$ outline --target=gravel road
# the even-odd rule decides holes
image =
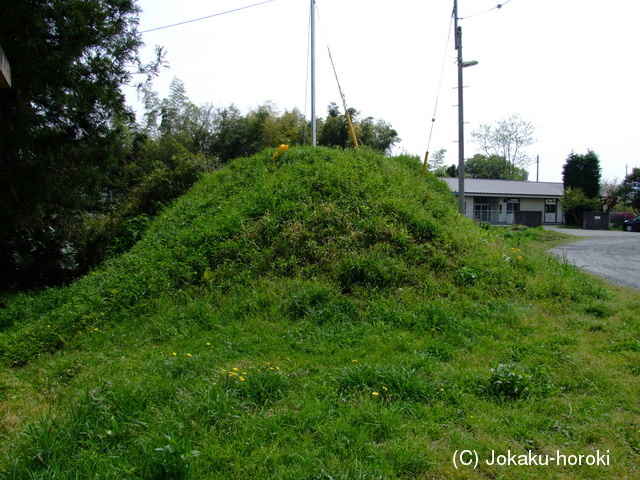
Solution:
[[[584,239],[554,248],[550,252],[592,273],[610,280],[615,283],[632,287],[640,290],[640,232],[626,232],[618,230],[601,231],[593,230],[577,230],[552,227],[545,228],[572,235],[584,237]]]

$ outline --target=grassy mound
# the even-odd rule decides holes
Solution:
[[[530,470],[533,478],[556,478],[559,470],[568,478],[616,478],[638,466],[638,407],[634,397],[639,381],[637,297],[621,305],[616,294],[572,267],[531,249],[528,242],[549,239],[542,230],[482,229],[456,213],[454,201],[445,185],[433,177],[421,180],[412,165],[368,151],[295,148],[273,158],[272,151],[237,161],[205,178],[152,223],[141,241],[127,252],[68,287],[35,294],[6,295],[0,311],[0,414],[3,418],[0,472],[11,478],[283,478],[475,478],[520,474],[522,467],[480,465],[480,470],[456,470],[451,461],[456,450],[475,450],[490,460],[490,450],[577,454],[608,450],[612,458],[607,469],[585,465]]]

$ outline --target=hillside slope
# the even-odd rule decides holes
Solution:
[[[5,362],[0,378],[2,456],[0,471],[14,478],[142,478],[481,478],[520,471],[515,468],[484,465],[479,471],[453,469],[451,457],[459,449],[550,452],[559,447],[575,454],[610,449],[617,463],[606,470],[595,470],[600,478],[621,478],[638,466],[638,342],[637,297],[623,305],[602,285],[576,269],[526,247],[528,238],[545,239],[544,233],[525,229],[484,230],[458,215],[447,187],[433,176],[424,180],[399,159],[389,159],[371,151],[295,148],[273,158],[273,150],[234,162],[205,178],[158,217],[136,246],[70,286],[37,294],[8,296],[0,313],[0,356]],[[534,470],[529,478],[588,478],[593,467]]]

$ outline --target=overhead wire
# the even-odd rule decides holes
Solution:
[[[323,35],[327,49],[329,59],[333,69],[334,74],[343,105],[346,111],[346,98],[342,90],[337,73],[337,72],[329,44],[322,20],[319,11],[317,7],[317,3],[314,3],[314,7],[316,11],[316,13]]]
[[[435,103],[434,110],[427,148],[427,150],[424,158],[421,176],[423,176],[427,168],[430,146],[435,122],[436,118],[436,114],[440,93],[446,60],[446,51],[448,50],[451,34],[452,26],[455,19],[455,11],[451,15],[451,20],[445,51],[438,90]],[[462,20],[477,16],[501,8],[512,0],[507,0],[502,3],[483,11],[464,17],[459,17],[458,20]]]
[[[323,34],[327,48],[329,59],[333,69],[334,74],[343,106],[345,112],[345,116],[347,120],[349,132],[353,143],[355,148],[358,148],[358,143],[350,114],[347,106],[346,97],[342,89],[333,57],[322,21],[317,6],[314,1],[315,8],[318,18]]]
[[[426,154],[424,160],[421,175],[423,177],[426,170],[432,137],[435,123],[441,89],[442,84],[446,65],[446,60],[448,52],[451,36],[452,27],[454,22],[454,17],[452,13],[444,54],[443,58],[439,82],[436,97],[432,119]]]
[[[185,21],[146,30],[139,32],[142,34],[164,29],[170,28],[191,23],[220,16],[259,6],[273,1],[275,0],[264,0],[264,1],[257,3],[218,13]]]
[[[465,17],[460,17],[459,20],[463,20],[484,14],[497,9],[500,9],[505,5],[511,1],[512,0],[506,0],[506,1],[500,4],[498,4],[494,7],[488,9]]]

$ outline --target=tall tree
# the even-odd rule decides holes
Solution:
[[[601,176],[600,162],[597,154],[590,150],[583,155],[572,152],[567,159],[563,168],[563,182],[565,190],[571,188],[580,188],[588,198],[596,198],[599,196]]]
[[[19,269],[46,277],[73,267],[72,250],[74,225],[79,222],[73,213],[100,202],[104,184],[121,155],[120,150],[124,142],[118,125],[124,125],[129,119],[121,86],[132,79],[132,66],[141,66],[138,56],[141,41],[137,29],[139,10],[133,0],[37,0],[20,1],[0,0],[0,10],[3,14],[0,42],[7,56],[12,59],[12,88],[0,91],[0,206],[0,282],[12,280]]]
[[[503,157],[508,162],[509,168],[508,179],[514,179],[517,168],[524,168],[531,164],[532,160],[529,155],[522,149],[534,143],[533,133],[535,129],[532,124],[523,120],[516,113],[497,122],[496,126],[491,126],[487,124],[481,124],[479,129],[471,133],[472,138],[478,143],[481,151],[488,157],[495,156]]]
[[[376,120],[372,117],[367,117],[358,124],[356,130],[361,144],[389,154],[393,146],[400,140],[397,131],[392,128],[391,124],[383,120]]]

